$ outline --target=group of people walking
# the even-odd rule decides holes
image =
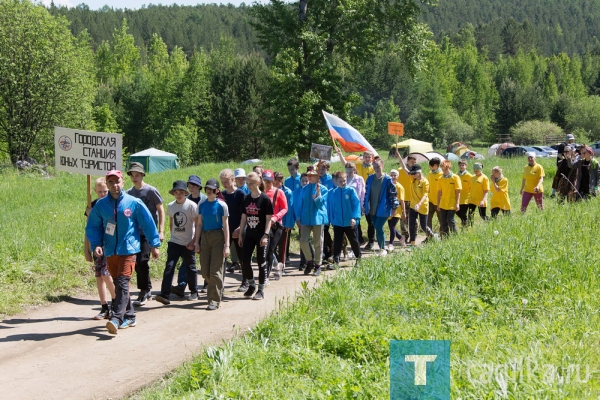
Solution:
[[[237,291],[254,300],[263,300],[269,279],[278,280],[286,273],[292,229],[299,228],[300,259],[299,268],[306,274],[320,275],[322,270],[338,268],[342,254],[359,264],[363,251],[373,251],[378,244],[378,255],[386,256],[398,239],[400,246],[415,246],[419,225],[427,241],[435,237],[432,225],[434,216],[438,217],[442,237],[457,231],[456,215],[464,228],[473,224],[476,209],[481,219],[487,220],[488,202],[493,219],[500,213],[510,214],[509,182],[499,166],[492,167],[489,179],[483,172],[483,164],[475,161],[471,174],[467,160],[458,160],[458,171],[454,174],[452,162],[433,158],[429,161],[429,171],[426,175],[411,154],[404,162],[397,154],[400,168],[385,173],[383,160],[367,150],[356,163],[345,159],[341,151],[335,148],[345,169],[330,174],[330,164],[324,161],[308,166],[306,172],[300,172],[299,160],[292,158],[287,163],[289,178],[258,165],[247,175],[242,168],[221,170],[218,180],[212,177],[203,185],[200,176],[190,175],[187,181],[175,181],[169,193],[174,199],[163,209],[163,199],[158,190],[144,182],[145,173],[143,164],[132,162],[127,172],[133,186],[125,191],[123,174],[115,169],[96,181],[95,189],[98,198],[87,211],[85,259],[93,262],[102,309],[95,319],[108,319],[107,328],[112,334],[137,324],[134,306],[143,306],[152,296],[149,263],[151,257],[158,258],[164,235],[165,216],[169,217],[170,238],[167,247],[167,257],[160,292],[153,298],[164,305],[170,304],[171,293],[182,298],[189,287],[188,300],[198,299],[200,291],[206,293],[208,310],[216,310],[222,305],[225,274],[240,271],[243,277]],[[600,168],[589,147],[580,148],[580,158],[574,158],[572,150],[566,142],[558,159],[558,172],[553,184],[560,199],[574,200],[595,194]],[[522,200],[521,211],[525,212],[532,198],[542,210],[544,169],[536,160],[536,153],[528,153],[528,163],[523,170],[521,189]],[[137,275],[138,298],[131,302],[129,284],[134,271]],[[203,282],[199,285],[196,254],[199,254],[200,272]],[[258,277],[251,266],[254,256],[258,265]],[[364,214],[366,222],[366,239],[360,222]],[[173,280],[179,259],[181,263],[175,286]],[[111,310],[108,305],[107,289],[112,299]],[[388,241],[383,229],[387,223],[389,231]],[[228,256],[232,263],[226,268]]]

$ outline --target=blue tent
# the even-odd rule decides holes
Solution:
[[[154,173],[172,169],[178,169],[178,159],[177,155],[153,148],[149,148],[140,152],[130,155],[128,161],[128,167],[131,162],[139,162],[144,166],[146,173]]]

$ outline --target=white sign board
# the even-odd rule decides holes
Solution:
[[[57,170],[87,175],[104,176],[109,170],[121,170],[123,164],[122,159],[122,135],[120,134],[95,132],[71,129],[59,127],[55,127],[55,166]]]

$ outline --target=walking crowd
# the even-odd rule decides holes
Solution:
[[[413,156],[408,155],[405,161],[397,155],[400,167],[385,174],[383,160],[367,150],[356,163],[345,159],[340,149],[336,149],[345,170],[330,173],[330,164],[324,161],[308,166],[306,172],[300,172],[299,160],[292,158],[287,163],[289,178],[258,165],[247,176],[243,168],[221,170],[218,179],[208,179],[203,187],[200,176],[190,175],[187,181],[175,181],[169,193],[173,198],[164,210],[163,199],[158,190],[144,181],[145,171],[141,163],[132,162],[127,172],[133,186],[126,191],[123,174],[115,169],[95,181],[95,191],[98,197],[86,211],[85,257],[87,261],[93,262],[102,309],[95,319],[107,319],[106,327],[111,334],[136,325],[135,307],[144,306],[152,297],[149,260],[160,256],[159,248],[164,240],[165,215],[168,216],[170,236],[161,287],[154,300],[169,306],[171,294],[182,298],[189,287],[188,300],[195,300],[204,292],[208,301],[207,310],[218,310],[223,300],[225,275],[241,272],[241,283],[237,291],[254,300],[263,300],[269,280],[278,280],[289,271],[289,250],[292,229],[299,228],[300,259],[299,270],[318,277],[324,269],[338,269],[342,255],[359,266],[363,251],[374,251],[377,242],[377,255],[384,256],[394,250],[396,239],[399,246],[415,246],[419,226],[428,241],[436,237],[432,225],[434,216],[438,218],[442,238],[457,231],[456,215],[463,227],[472,226],[477,208],[480,219],[487,220],[488,201],[492,218],[510,214],[509,183],[499,166],[492,167],[489,179],[483,172],[483,163],[475,162],[470,173],[467,160],[459,160],[456,174],[450,161],[433,158],[429,161],[429,171],[426,175]],[[590,147],[577,148],[579,156],[569,144],[574,138],[570,134],[559,149],[553,192],[561,200],[573,201],[595,195],[600,168]],[[536,161],[536,153],[527,153],[528,164],[524,167],[520,192],[522,196],[521,211],[525,212],[532,198],[542,210],[544,170]],[[130,292],[130,280],[135,270],[139,296],[132,302]],[[258,264],[258,277],[252,267],[253,256]],[[176,266],[181,258],[181,265],[174,285]],[[107,289],[113,301],[108,309]],[[387,240],[384,230],[386,223],[390,232]],[[199,271],[195,254],[199,254]],[[366,240],[362,234],[366,224]],[[361,226],[362,215],[366,223]]]

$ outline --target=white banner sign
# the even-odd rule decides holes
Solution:
[[[122,135],[120,134],[95,132],[71,129],[59,127],[55,127],[55,166],[57,170],[87,175],[104,176],[109,170],[121,170],[123,165],[122,158]]]

